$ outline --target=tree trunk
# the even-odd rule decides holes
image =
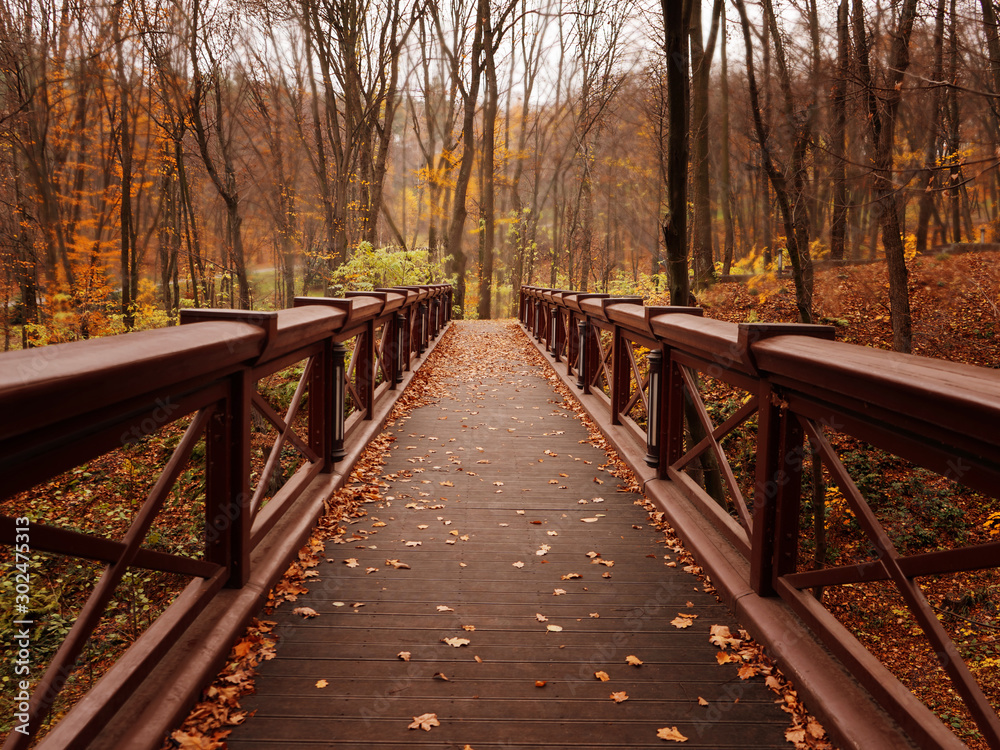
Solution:
[[[888,269],[890,310],[893,332],[893,347],[896,351],[910,352],[912,347],[912,325],[908,289],[908,273],[905,262],[904,249],[899,220],[897,190],[893,180],[893,153],[896,119],[905,72],[909,65],[909,43],[916,12],[917,0],[906,0],[899,11],[885,83],[876,89],[870,64],[862,1],[854,0],[853,8],[855,41],[860,79],[865,90],[869,132],[872,144],[873,188],[875,202],[880,212],[883,245]]]
[[[731,181],[730,150],[730,110],[728,80],[727,37],[726,39],[725,14],[721,15],[722,30],[721,43],[721,79],[720,83],[721,109],[721,130],[720,137],[721,159],[721,200],[724,229],[723,274],[730,274],[733,260],[735,236],[733,213],[733,203],[734,199]]]
[[[676,0],[660,0],[664,20],[669,118],[667,170],[667,209],[662,228],[665,244],[671,305],[684,306],[689,304],[689,290],[687,248],[687,175],[689,156],[688,125],[689,89],[688,34],[690,9]]]
[[[843,259],[845,255],[845,234],[848,210],[846,172],[846,101],[850,59],[849,14],[848,0],[841,0],[838,11],[837,37],[838,43],[837,73],[834,81],[832,94],[833,122],[831,137],[833,195],[833,214],[831,223],[830,246],[830,257],[835,260]]]

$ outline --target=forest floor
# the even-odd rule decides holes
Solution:
[[[831,436],[846,467],[902,554],[983,543],[999,538],[1000,502],[847,436]],[[919,257],[908,263],[914,354],[991,368],[1000,368],[1000,259],[995,252]],[[825,605],[885,664],[971,747],[986,747],[895,588],[885,583],[826,589],[823,593]],[[1000,572],[993,570],[920,579],[924,594],[996,708],[1000,697]],[[888,305],[888,279],[884,263],[825,269],[816,273],[814,307],[817,323],[836,325],[838,341],[886,349],[893,347]],[[734,322],[795,322],[797,317],[793,282],[788,278],[768,275],[746,282],[717,284],[697,297],[707,316]],[[828,480],[825,487],[829,564],[844,564],[864,557],[869,548],[840,492]],[[811,554],[809,531],[803,531],[804,554]],[[805,499],[803,516],[811,512],[811,504]],[[803,496],[808,499],[811,488],[804,485]]]
[[[1000,369],[1000,255],[983,252],[954,255],[921,256],[908,263],[914,354]],[[815,322],[836,325],[838,341],[891,350],[892,334],[888,304],[888,277],[884,263],[822,269],[816,273],[814,298]],[[797,318],[793,281],[789,278],[763,274],[749,282],[718,283],[697,297],[707,316],[734,322],[795,322]]]

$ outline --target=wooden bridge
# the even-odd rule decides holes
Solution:
[[[789,721],[760,674],[743,679],[717,655],[736,648],[710,627],[744,628],[766,647],[841,748],[962,747],[963,743],[838,622],[814,590],[877,581],[891,583],[935,654],[987,747],[1000,748],[998,715],[924,595],[916,577],[997,568],[1000,542],[906,554],[898,550],[831,445],[831,432],[861,439],[995,498],[1000,486],[1000,378],[992,371],[836,343],[825,326],[737,325],[702,318],[697,308],[644,308],[640,299],[523,288],[520,322],[540,354],[511,362],[496,324],[449,324],[450,287],[439,285],[358,293],[345,300],[304,298],[281,312],[185,311],[181,327],[15,353],[0,357],[0,498],[11,498],[109,451],[172,426],[184,427],[175,449],[122,538],[69,530],[56,519],[3,517],[3,541],[18,548],[104,562],[104,571],[58,652],[31,672],[30,701],[13,697],[11,724],[37,733],[130,569],[162,571],[189,582],[97,684],[47,731],[39,747],[154,748],[178,725],[303,543],[331,495],[351,481],[350,470],[429,356],[438,380],[435,399],[392,424],[385,487],[328,547],[310,591],[295,603],[318,613],[306,619],[283,606],[274,614],[283,637],[245,706],[257,712],[229,738],[232,748],[323,747],[643,747],[682,737],[688,747],[785,747]],[[813,453],[850,508],[873,554],[849,565],[813,566],[804,551],[814,542],[803,522],[802,472]],[[204,548],[195,552],[161,551],[148,537],[179,476],[198,466],[204,477]],[[564,394],[570,390],[638,480],[635,488],[614,477]],[[693,577],[659,526],[668,522],[712,582]],[[274,373],[300,373],[280,406],[264,386]],[[747,462],[729,462],[735,434],[756,475],[742,477]],[[262,423],[275,437],[268,451],[254,446]],[[12,730],[4,748],[28,747],[30,736]],[[289,454],[299,468],[281,478]]]

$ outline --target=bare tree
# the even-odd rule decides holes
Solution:
[[[872,157],[873,195],[880,211],[881,234],[888,269],[890,311],[893,333],[893,349],[908,353],[912,347],[912,324],[908,288],[908,276],[898,210],[898,188],[893,179],[893,172],[896,117],[902,97],[903,82],[910,61],[909,45],[916,13],[917,0],[904,0],[897,16],[895,28],[891,32],[892,43],[881,81],[877,82],[871,59],[862,0],[853,0],[853,27],[860,82],[864,90]]]

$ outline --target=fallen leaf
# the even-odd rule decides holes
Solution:
[[[609,572],[606,572],[602,574],[602,578],[610,579],[612,576],[613,575]]]
[[[624,691],[617,691],[610,694],[612,700],[617,703],[621,703],[628,699],[627,693]]]
[[[644,662],[637,657],[633,655],[628,655],[626,658],[626,663],[633,666],[641,666]]]
[[[561,580],[569,580],[582,578],[581,574],[575,573],[570,573],[560,576]]]
[[[824,728],[818,721],[811,717],[807,720],[807,730],[810,735],[816,739],[822,739],[826,733]]]
[[[350,558],[344,561],[344,562],[348,567],[353,568],[358,567],[360,562],[355,558]]]
[[[446,605],[439,605],[435,608],[440,612],[453,612],[456,611],[452,608]]]
[[[603,484],[604,482],[600,478],[596,477],[594,477],[593,481],[598,484]]]
[[[798,727],[793,727],[785,730],[785,738],[787,742],[798,744],[805,741],[806,734],[805,729]]]
[[[523,568],[525,564],[520,561],[518,561],[512,564],[512,565],[517,568]]]
[[[483,659],[480,656],[476,655],[475,654],[474,659],[477,663],[483,663]]]
[[[547,683],[547,681],[541,680],[536,680],[535,685],[535,687],[540,688],[544,688]]]
[[[564,629],[562,627],[557,625],[552,624],[548,624],[546,629],[550,632],[560,632]]]
[[[405,546],[408,547],[416,547],[421,546],[421,542],[419,541],[407,541],[409,542],[405,542]]]
[[[424,530],[430,527],[426,524],[422,524],[417,526],[417,528],[420,530]]]
[[[462,627],[464,631],[472,632],[476,630],[475,626],[473,625],[463,625]]]
[[[596,522],[600,519],[596,517],[588,517],[579,519],[583,522],[588,523],[592,523]]]
[[[537,612],[535,616],[537,621],[542,622],[547,622],[548,618],[543,615]]]
[[[604,671],[595,671],[595,677],[601,681],[605,682],[610,680],[610,676]]]
[[[563,595],[567,593],[566,590],[559,588],[555,588],[553,594],[555,596]]]
[[[600,557],[600,553],[599,553],[595,551],[591,551],[587,553],[586,554],[587,557],[592,559]]]
[[[781,687],[780,681],[772,675],[767,677],[765,681],[766,686],[772,690],[776,691],[780,691]]]
[[[383,522],[379,521],[377,521],[373,523],[373,527],[383,527],[387,526],[387,524]]]
[[[319,613],[315,610],[309,607],[297,607],[292,610],[292,614],[297,614],[307,619],[319,616]]]
[[[366,574],[370,574],[378,571],[379,569],[375,567],[367,567],[365,570]]]
[[[683,629],[689,627],[693,624],[693,620],[679,615],[679,616],[670,621],[670,624],[679,629]]]
[[[409,663],[411,655],[411,652],[407,651],[402,651],[397,654],[398,658]]]
[[[589,616],[592,618],[599,618],[600,616],[600,614],[596,612],[592,612],[594,613],[589,613]]]
[[[665,727],[657,730],[657,737],[664,740],[668,740],[678,742],[685,742],[689,739],[679,732],[676,727]]]
[[[744,680],[749,679],[755,676],[759,673],[758,669],[753,666],[749,665],[742,665],[738,671],[738,676]]]
[[[315,683],[315,687],[318,688],[324,688],[328,686],[328,681],[324,679],[320,679]]]
[[[712,625],[711,628],[710,642],[724,650],[729,646],[738,647],[743,641],[738,638],[733,638],[728,627],[723,625]]]
[[[550,530],[550,531],[545,532],[550,536],[558,536],[558,533],[559,532]]]
[[[408,727],[408,729],[423,729],[428,732],[432,726],[441,726],[435,713],[426,713],[422,715],[413,717],[413,721]]]
[[[440,481],[439,484],[441,486],[450,487],[454,487],[454,484],[450,480]]]
[[[708,706],[709,702],[702,697],[700,695],[698,698],[698,704],[702,706]]]
[[[462,646],[468,645],[471,641],[467,639],[454,637],[440,639],[441,641],[453,647],[458,648]]]
[[[727,663],[735,659],[726,652],[721,651],[716,654],[717,661],[719,665]]]
[[[436,672],[433,676],[434,679],[436,679],[444,681],[449,681],[449,680],[446,675],[440,672]]]

